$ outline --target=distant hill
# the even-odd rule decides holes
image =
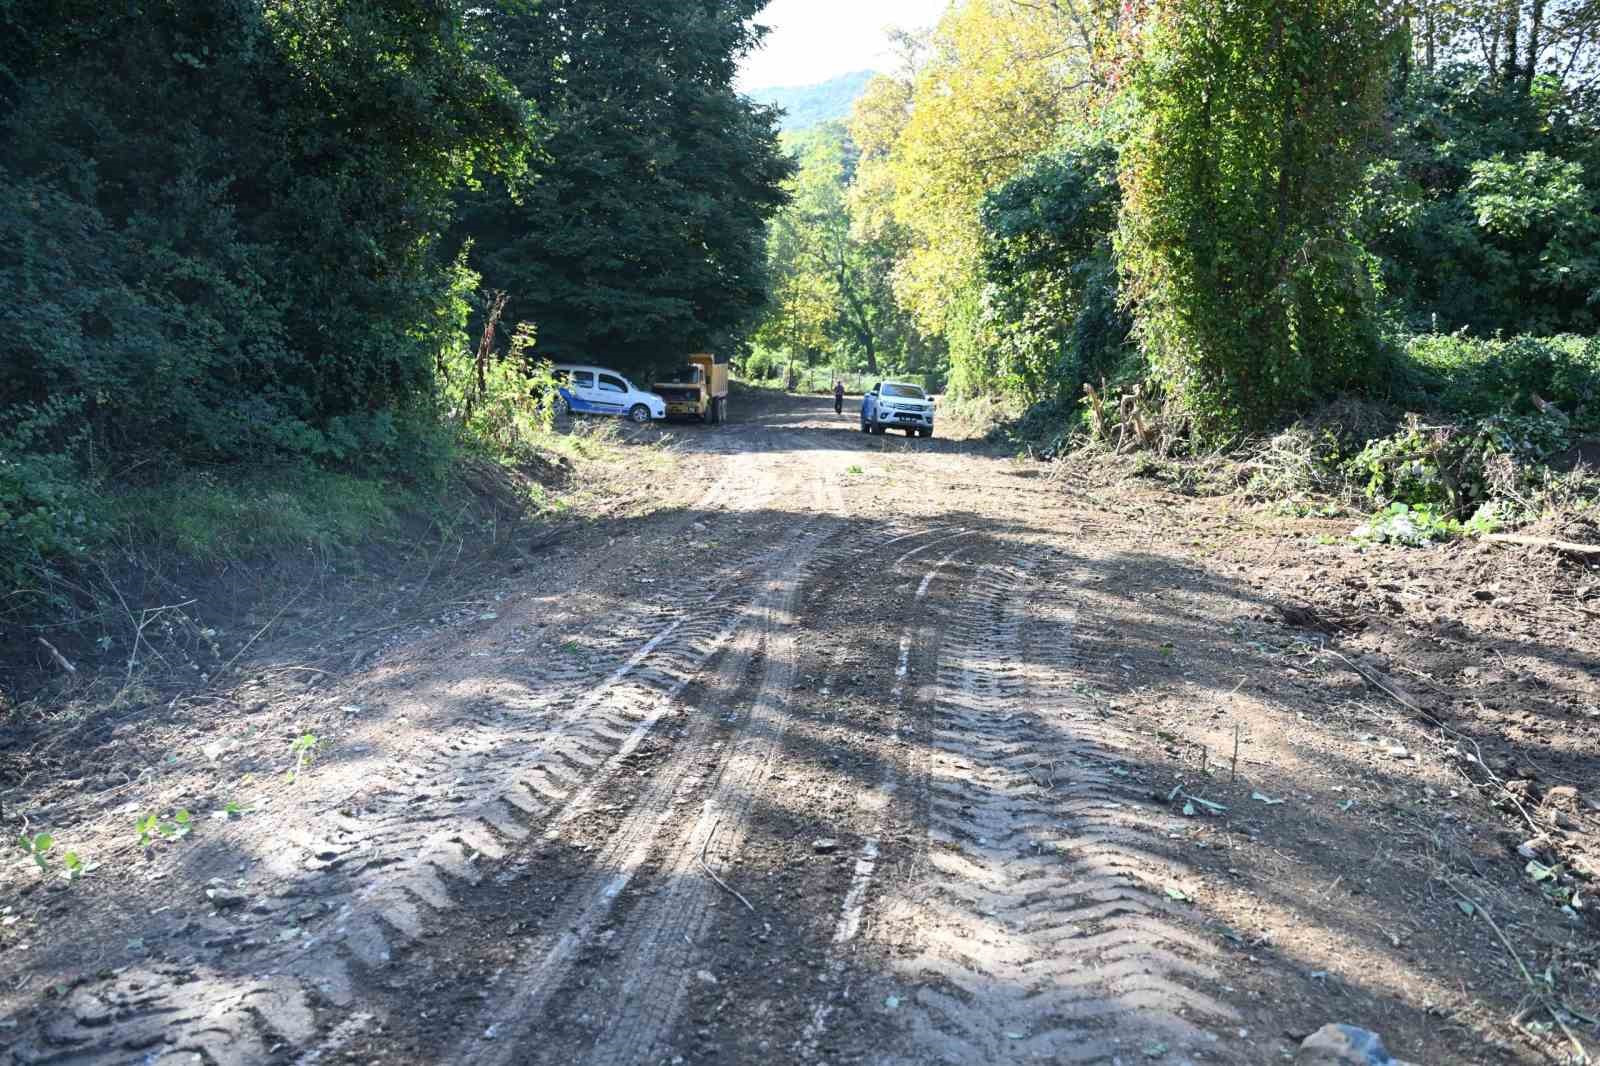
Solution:
[[[757,90],[750,93],[750,97],[758,102],[778,106],[786,112],[781,128],[787,132],[803,130],[828,121],[844,120],[849,117],[852,106],[875,73],[871,71],[859,71],[842,75],[818,84],[794,87],[776,87]]]

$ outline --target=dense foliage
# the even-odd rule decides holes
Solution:
[[[1146,352],[1203,430],[1262,427],[1326,389],[1358,384],[1369,374],[1377,352],[1370,285],[1345,210],[1372,149],[1381,98],[1385,32],[1372,0],[1231,0],[1158,0],[1152,6],[1127,87],[1132,118],[1123,151],[1126,191],[1121,238],[1122,263]]]
[[[1526,90],[1476,66],[1455,65],[1436,74],[1411,76],[1395,107],[1396,126],[1390,155],[1371,165],[1361,206],[1373,251],[1382,262],[1384,283],[1413,327],[1450,331],[1465,328],[1476,334],[1594,331],[1600,323],[1600,140],[1596,111],[1552,76],[1544,76]]]
[[[1600,327],[1600,6],[1596,0],[1232,0],[961,0],[930,31],[899,34],[895,68],[866,85],[848,127],[844,196],[830,198],[830,229],[871,243],[888,286],[873,289],[915,322],[922,363],[953,395],[1009,395],[1059,420],[1091,384],[1089,425],[1122,416],[1107,406],[1117,395],[1195,444],[1281,426],[1341,390],[1475,417],[1536,415],[1535,394],[1572,416],[1592,408],[1593,359],[1573,356]],[[811,358],[846,311],[846,294],[803,270],[805,246],[784,237],[768,245],[775,275],[801,281],[772,306],[760,334],[777,360]],[[866,364],[864,351],[834,355],[849,370]],[[1471,351],[1444,369],[1436,353]],[[910,358],[889,357],[885,370],[911,369]]]
[[[1017,176],[987,197],[979,214],[987,236],[982,263],[993,338],[992,373],[1004,390],[1045,399],[1062,399],[1080,383],[1114,376],[1128,349],[1131,320],[1120,301],[1113,245],[1121,198],[1115,147],[1104,138],[1090,133],[1034,158]]]
[[[124,0],[107,4],[50,3],[8,9],[5,30],[34,47],[7,67],[13,79],[0,124],[0,363],[0,410],[35,409],[48,400],[73,404],[75,414],[57,427],[112,452],[154,448],[213,461],[278,452],[339,457],[386,437],[393,410],[426,391],[436,354],[453,341],[443,309],[457,280],[432,247],[450,213],[452,186],[483,165],[517,173],[530,144],[528,105],[471,50],[460,4],[312,0],[266,5],[246,0]]]
[[[688,350],[736,343],[765,294],[765,220],[781,204],[787,164],[776,148],[772,115],[731,91],[736,63],[761,32],[748,22],[762,2],[671,5],[615,0],[105,0],[0,0],[0,557],[0,595],[34,582],[23,576],[101,536],[104,492],[205,470],[226,479],[230,470],[293,463],[415,474],[435,467],[442,439],[503,453],[529,427],[527,342],[508,364],[511,336],[538,337],[538,354],[677,362]],[[509,295],[485,301],[485,286]]]
[[[545,0],[531,9],[496,12],[487,17],[487,52],[524,95],[536,101],[551,128],[532,183],[491,181],[467,196],[458,233],[473,240],[469,261],[489,285],[510,294],[508,318],[538,323],[540,351],[553,358],[600,361],[627,371],[677,365],[690,350],[725,350],[742,340],[767,294],[764,224],[782,203],[787,163],[777,150],[774,111],[753,104],[732,89],[738,59],[759,37],[751,22],[766,0],[666,5],[648,0]]]
[[[808,366],[824,358],[833,367],[863,366],[869,373],[879,373],[881,363],[902,371],[915,369],[929,358],[926,342],[910,316],[896,304],[892,288],[895,247],[885,234],[854,224],[847,196],[860,155],[842,124],[830,123],[786,139],[800,166],[789,187],[791,202],[774,220],[769,237],[774,312],[766,316],[754,339],[766,349],[797,352]]]

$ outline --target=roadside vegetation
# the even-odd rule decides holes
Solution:
[[[776,295],[746,365],[750,377],[917,375],[946,393],[948,416],[995,420],[994,435],[1021,453],[1051,458],[1082,449],[1147,455],[1138,471],[1286,507],[1432,515],[1429,537],[1513,528],[1563,515],[1594,524],[1600,383],[1600,6],[1590,2],[1224,4],[1193,0],[1038,4],[966,0],[928,32],[900,34],[898,67],[870,82],[849,119],[785,137],[799,168],[768,242]]]
[[[160,0],[156,3],[0,2],[0,520],[0,616],[7,691],[95,654],[129,584],[171,603],[190,599],[198,568],[218,574],[269,563],[323,574],[381,550],[548,511],[547,476],[561,461],[547,361],[602,354],[623,371],[641,372],[735,342],[764,298],[764,223],[784,198],[775,115],[731,88],[738,59],[757,40],[755,0],[708,9],[626,2],[528,4],[349,0]]]

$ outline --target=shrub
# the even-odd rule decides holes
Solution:
[[[1456,517],[1465,517],[1485,503],[1507,501],[1527,503],[1549,459],[1565,448],[1569,438],[1566,425],[1555,417],[1499,414],[1458,424],[1426,425],[1414,415],[1399,433],[1371,441],[1348,465],[1351,475],[1364,483],[1366,493],[1373,502],[1440,506]]]
[[[758,349],[745,357],[741,362],[739,368],[743,377],[754,382],[770,381],[777,378],[781,372],[781,367],[775,353],[762,349]]]
[[[22,585],[38,585],[28,579],[29,571],[47,567],[56,559],[81,554],[97,536],[100,528],[94,519],[93,484],[76,460],[77,447],[64,451],[48,451],[40,447],[41,440],[62,435],[64,425],[81,411],[81,402],[57,398],[40,405],[14,409],[15,423],[0,433],[0,584],[0,604]],[[81,432],[74,441],[81,444]]]
[[[1406,344],[1403,395],[1408,404],[1471,417],[1486,416],[1502,410],[1525,413],[1537,411],[1536,398],[1554,404],[1578,429],[1600,430],[1600,339],[1571,336],[1540,337],[1520,336],[1507,339],[1479,339],[1458,335],[1430,335],[1415,336]]]

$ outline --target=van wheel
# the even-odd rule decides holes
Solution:
[[[631,421],[637,424],[648,424],[651,420],[651,415],[647,406],[642,404],[636,404],[629,412],[629,417]]]

